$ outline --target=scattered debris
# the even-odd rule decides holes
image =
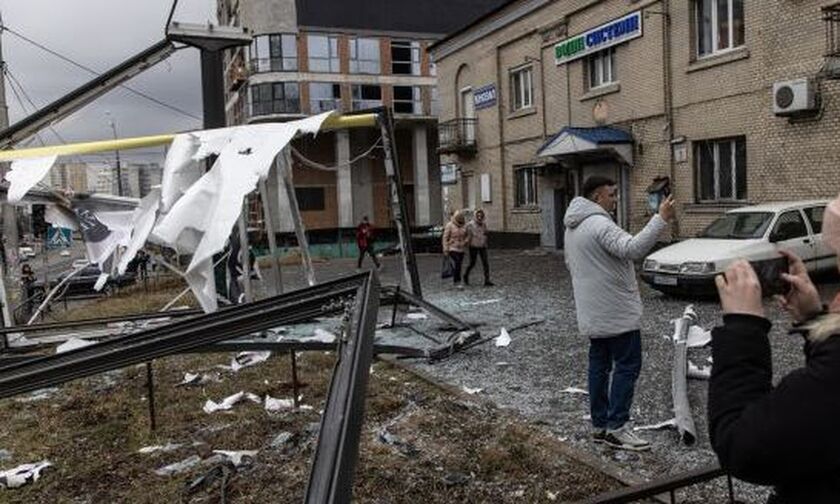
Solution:
[[[185,373],[183,381],[175,385],[178,386],[197,386],[212,382],[220,383],[222,380],[218,373],[211,374]]]
[[[568,387],[560,391],[561,393],[576,394],[589,395],[589,391],[576,387]]]
[[[711,376],[711,367],[707,366],[699,367],[690,361],[688,362],[687,377],[690,378],[704,380],[709,380]]]
[[[690,348],[694,348],[705,347],[711,343],[711,331],[702,328],[696,325],[692,325],[688,330],[687,341],[687,346]]]
[[[0,486],[10,489],[20,487],[28,483],[37,481],[40,477],[42,471],[46,468],[52,466],[52,463],[47,460],[40,461],[42,462],[21,465],[15,468],[0,472]]]
[[[236,467],[228,461],[224,460],[216,465],[206,473],[196,478],[186,487],[186,495],[193,495],[202,489],[211,487],[217,479],[221,480],[220,491],[223,497],[225,494],[230,475],[236,472]],[[224,501],[224,496],[221,500]]]
[[[242,465],[251,465],[256,457],[258,450],[229,451],[225,450],[214,450],[213,453],[220,455],[226,460],[230,461],[236,468]]]
[[[294,399],[277,399],[270,396],[266,395],[264,403],[265,410],[272,412],[290,409],[294,407]],[[302,397],[303,396],[299,396],[299,402]]]
[[[634,427],[633,431],[642,431],[659,430],[669,428],[677,428],[677,423],[675,418],[673,418],[656,424],[654,424]]]
[[[463,385],[462,390],[468,394],[473,395],[474,395],[483,391],[485,389],[481,388],[471,388]]]
[[[274,437],[270,444],[270,447],[275,449],[280,448],[288,444],[294,439],[294,435],[290,432],[284,431]]]
[[[178,474],[194,467],[201,463],[201,458],[197,455],[192,455],[186,459],[154,470],[154,473],[160,476],[170,476]]]
[[[59,389],[55,387],[50,387],[52,388],[47,388],[36,390],[28,394],[21,397],[15,398],[15,402],[24,403],[33,402],[42,400],[49,399],[59,391]]]
[[[452,472],[443,477],[443,481],[446,486],[457,486],[462,485],[468,482],[472,477],[463,473],[457,472]]]
[[[556,501],[557,499],[557,493],[549,491],[546,491],[546,498],[550,501]]]
[[[80,338],[72,337],[56,347],[56,354],[67,352],[88,346],[96,343],[91,341]]]
[[[495,365],[501,367],[507,367],[511,365],[512,364],[506,361],[498,361],[500,362],[496,362]]]
[[[237,354],[232,360],[230,368],[232,372],[237,372],[243,368],[253,366],[267,360],[271,355],[271,351],[245,351]]]
[[[507,330],[503,327],[500,332],[500,334],[495,340],[495,347],[506,347],[510,345],[511,339],[509,334]]]
[[[397,436],[389,432],[386,428],[381,428],[377,434],[377,439],[382,443],[396,447],[401,454],[407,457],[416,457],[420,452],[412,443],[408,442]]]
[[[13,453],[8,450],[4,449],[0,449],[0,462],[9,460],[12,458],[12,454]]]
[[[160,451],[163,452],[170,452],[178,449],[184,445],[176,443],[168,443],[165,445],[156,445],[143,447],[138,450],[138,453],[144,454],[148,454]]]
[[[306,342],[316,342],[331,343],[335,342],[337,338],[335,334],[320,328],[316,328],[313,335],[305,338],[302,338],[301,341]]]
[[[203,409],[207,414],[222,410],[229,410],[237,403],[245,399],[251,400],[252,402],[261,403],[262,401],[259,397],[254,394],[240,391],[224,399],[220,404],[208,399],[203,408]]]

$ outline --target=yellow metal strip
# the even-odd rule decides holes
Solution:
[[[172,142],[175,136],[174,134],[159,135],[79,143],[15,150],[0,150],[0,162],[6,162],[18,159],[41,157],[56,155],[60,156],[67,155],[80,155],[119,150],[127,150],[164,145]],[[364,114],[352,116],[342,116],[334,115],[327,118],[322,125],[322,130],[331,130],[352,128],[371,127],[376,126],[377,114]]]

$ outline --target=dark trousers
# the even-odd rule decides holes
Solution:
[[[592,424],[595,429],[620,429],[629,419],[629,414],[633,399],[635,384],[641,368],[641,344],[640,331],[636,330],[611,337],[590,339],[588,381]]]
[[[468,283],[470,273],[477,262],[477,256],[480,257],[482,263],[484,279],[485,283],[489,282],[489,266],[486,247],[471,247],[470,249],[469,264],[465,272],[464,277],[465,282]]]
[[[364,258],[365,254],[369,255],[373,261],[376,267],[379,268],[380,264],[378,260],[375,255],[371,246],[368,246],[363,248],[360,247],[357,268],[361,268],[362,262]]]
[[[464,252],[460,252],[450,251],[448,256],[452,259],[454,268],[453,280],[455,284],[460,283],[462,279],[461,270],[464,257]]]

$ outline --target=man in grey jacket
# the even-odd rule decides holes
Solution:
[[[593,438],[596,443],[605,443],[616,448],[640,451],[649,449],[651,444],[632,433],[627,426],[635,386],[641,367],[641,342],[640,323],[642,307],[633,261],[642,259],[650,250],[675,214],[673,199],[669,195],[660,206],[659,211],[636,236],[630,235],[615,223],[611,214],[617,207],[617,187],[615,182],[605,177],[594,176],[587,179],[583,187],[583,197],[574,197],[565,215],[565,261],[572,278],[579,332],[590,339],[588,379]]]

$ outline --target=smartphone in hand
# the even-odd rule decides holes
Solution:
[[[784,256],[772,259],[757,261],[751,263],[760,281],[763,294],[767,296],[778,295],[785,295],[789,292],[791,287],[789,283],[782,278],[782,273],[789,273],[789,263],[788,258]]]

